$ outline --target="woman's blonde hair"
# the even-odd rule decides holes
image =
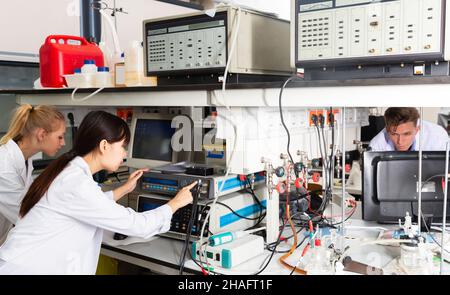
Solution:
[[[30,134],[37,128],[42,128],[48,132],[53,132],[57,120],[64,122],[65,120],[64,115],[53,106],[43,105],[34,107],[29,104],[24,104],[17,108],[12,118],[8,131],[0,140],[0,145],[4,145],[11,139],[17,142],[21,140],[24,137]]]

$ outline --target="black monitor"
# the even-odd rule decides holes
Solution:
[[[172,127],[172,120],[175,115],[153,114],[136,114],[133,118],[131,131],[132,135],[128,153],[127,166],[135,168],[153,168],[176,162],[176,154],[173,150],[171,142],[173,136],[177,128]]]
[[[365,152],[363,156],[363,189],[362,210],[363,220],[376,221],[382,223],[397,223],[399,219],[403,219],[407,211],[417,221],[418,212],[419,164],[418,152]],[[423,152],[422,171],[422,212],[428,221],[441,222],[443,215],[443,202],[444,196],[442,184],[445,172],[445,152]],[[450,215],[450,207],[448,204],[447,209],[448,215]]]

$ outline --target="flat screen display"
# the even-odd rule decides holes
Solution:
[[[171,144],[171,140],[175,132],[175,128],[171,128],[171,120],[142,119],[138,119],[136,123],[133,144],[132,156],[135,158],[150,160],[164,161],[171,162],[173,151]]]

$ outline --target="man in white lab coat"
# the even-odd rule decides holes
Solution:
[[[384,116],[385,117],[386,127],[377,135],[371,140],[370,145],[372,151],[419,151],[419,132],[421,128],[423,129],[421,142],[422,150],[427,151],[442,151],[446,149],[446,144],[448,140],[448,135],[444,128],[436,124],[427,121],[423,121],[423,126],[418,125],[420,116],[416,108],[397,108],[392,107],[387,109]]]

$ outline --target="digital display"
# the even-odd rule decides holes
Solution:
[[[162,179],[150,178],[146,177],[148,178],[143,178],[143,182],[153,184],[167,185],[172,186],[178,186],[178,181],[174,180]]]
[[[175,132],[175,128],[172,128],[171,124],[171,120],[140,119],[139,119],[136,122],[133,144],[132,157],[141,159],[171,162],[173,151],[171,144],[171,140]]]
[[[143,203],[142,206],[142,211],[140,212],[150,211],[148,210],[153,210],[161,206],[161,204],[149,203]]]

